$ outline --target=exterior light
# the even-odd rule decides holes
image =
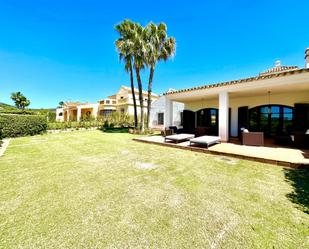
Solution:
[[[201,115],[204,115],[204,103],[203,105],[204,100],[203,102],[204,99],[202,97],[202,107],[203,109],[201,111]]]
[[[270,93],[272,92],[268,91],[268,113],[271,114],[272,114],[272,112],[270,104]]]

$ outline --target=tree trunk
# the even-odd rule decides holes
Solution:
[[[133,72],[132,65],[130,65],[130,73],[131,89],[133,98],[134,112],[134,127],[137,128],[138,126],[137,109],[136,101],[135,92],[134,85]]]
[[[140,123],[141,121],[140,126],[140,128],[143,133],[144,131],[144,109],[143,98],[143,94],[142,83],[140,75],[140,71],[139,67],[136,67],[135,65],[136,74],[138,85],[139,94],[140,110],[141,118]]]
[[[148,86],[148,90],[147,107],[147,128],[149,128],[150,119],[151,105],[152,101],[151,101],[152,85],[153,78],[154,72],[154,65],[152,65],[150,69],[150,72]]]

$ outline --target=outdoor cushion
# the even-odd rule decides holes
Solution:
[[[190,146],[191,144],[192,143],[199,144],[208,146],[218,143],[220,143],[221,138],[218,136],[200,136],[202,137],[198,137],[196,138],[190,139]]]
[[[167,136],[165,137],[165,141],[168,140],[175,141],[176,143],[180,141],[186,141],[191,139],[195,137],[195,135],[194,134],[190,134],[182,133],[183,134],[178,134]]]

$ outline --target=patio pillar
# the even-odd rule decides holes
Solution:
[[[219,136],[221,137],[221,141],[226,142],[229,140],[229,133],[228,135],[229,129],[229,121],[228,123],[229,117],[229,97],[228,92],[223,92],[219,94]]]
[[[99,104],[96,104],[93,109],[93,114],[95,121],[97,118],[99,106]]]
[[[70,121],[70,109],[68,107],[67,112],[67,120],[65,121]]]
[[[168,127],[173,125],[173,101],[172,101],[165,96],[165,104],[164,121],[164,127],[167,128],[168,128]]]
[[[81,107],[79,106],[77,106],[77,121],[80,121],[81,117]]]

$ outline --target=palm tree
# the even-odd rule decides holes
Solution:
[[[30,105],[30,100],[29,100],[20,92],[15,92],[11,94],[11,99],[15,102],[15,106],[20,109],[24,110],[25,108],[26,107]]]
[[[134,111],[134,125],[136,129],[138,125],[137,112],[137,108],[136,101],[134,84],[133,71],[132,61],[133,61],[133,45],[132,39],[129,38],[132,36],[134,25],[130,20],[125,20],[120,24],[116,25],[115,28],[118,32],[120,36],[120,38],[116,40],[115,44],[118,52],[120,60],[123,60],[125,64],[125,68],[126,72],[129,72],[130,76],[131,90],[133,99]]]
[[[144,110],[143,91],[142,82],[140,72],[144,68],[145,64],[146,48],[145,38],[146,36],[145,29],[138,23],[134,23],[128,20],[123,21],[131,28],[127,29],[130,31],[124,32],[126,36],[125,37],[130,39],[131,43],[130,44],[131,49],[132,47],[133,63],[133,67],[134,67],[138,85],[139,98],[140,110],[140,128],[143,133],[144,129]]]
[[[133,43],[134,41],[134,53],[133,51],[134,57],[134,66],[136,74],[138,84],[139,96],[140,107],[141,121],[140,128],[143,133],[144,131],[145,126],[144,121],[144,108],[143,91],[142,82],[140,74],[140,70],[144,69],[145,63],[146,48],[145,37],[145,30],[139,23],[135,23],[135,27],[134,38]]]
[[[167,27],[165,23],[161,23],[157,25],[153,23],[149,23],[146,28],[147,51],[145,59],[145,63],[150,67],[150,70],[148,84],[147,110],[147,127],[149,127],[150,113],[152,100],[151,102],[152,86],[153,79],[156,63],[161,60],[167,61],[166,60],[174,55],[176,47],[176,43],[173,37],[168,38],[166,31],[167,31]]]
[[[60,101],[58,104],[58,107],[61,108],[64,106],[64,101]]]

